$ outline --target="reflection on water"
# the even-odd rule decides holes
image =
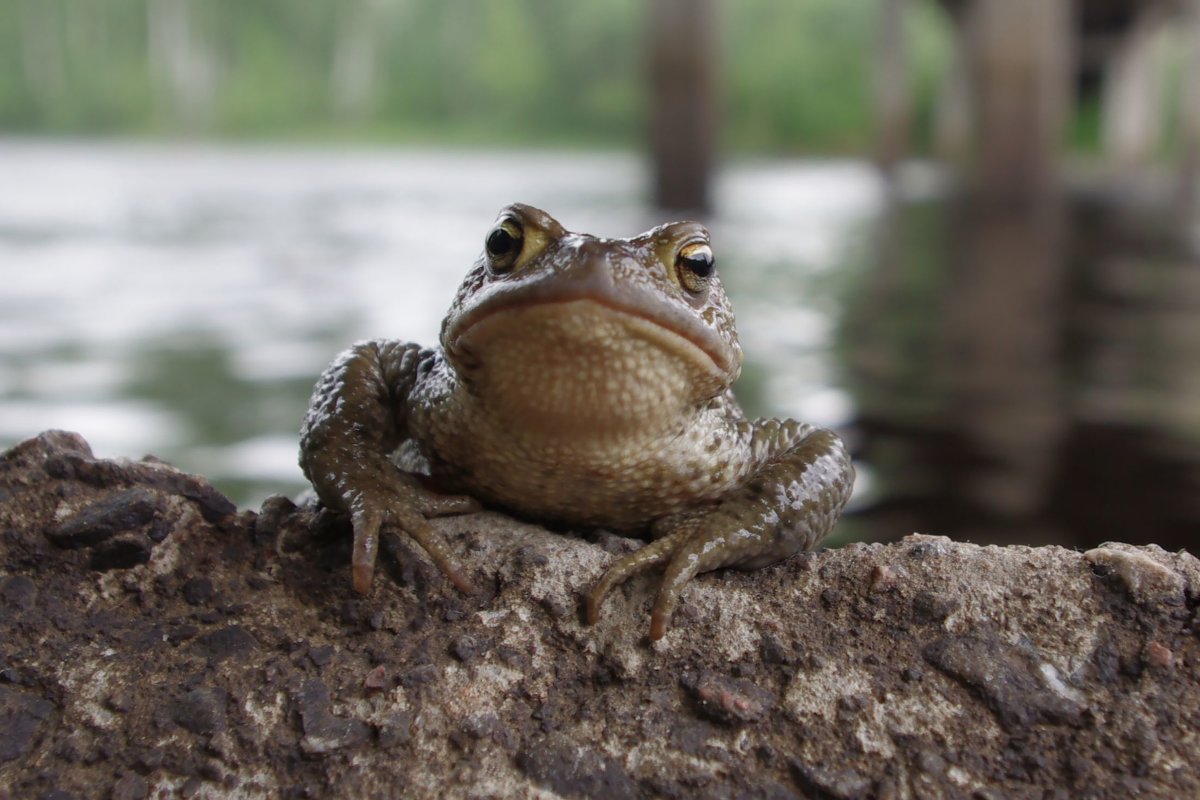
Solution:
[[[947,203],[938,185],[904,180],[905,203],[890,205],[873,173],[861,164],[774,162],[727,168],[715,190],[714,241],[748,359],[738,392],[748,409],[847,428],[861,466],[857,512],[837,537],[896,538],[915,529],[984,541],[1052,541],[1082,545],[1113,538],[1193,547],[1200,522],[1200,282],[1195,235],[1170,224],[1170,209],[1123,205],[1095,192],[1065,208],[1022,215]],[[0,141],[0,448],[51,426],[81,431],[104,456],[155,454],[209,476],[244,504],[303,485],[295,460],[297,431],[313,381],[335,353],[356,339],[375,335],[434,343],[444,310],[499,207],[515,199],[543,206],[571,227],[603,235],[630,235],[661,221],[643,202],[645,173],[637,159],[623,155],[280,150]]]
[[[899,204],[884,219],[876,265],[854,303],[844,328],[859,408],[860,455],[875,467],[876,493],[859,515],[879,531],[924,530],[989,542],[1035,541],[1087,546],[1113,539],[1195,549],[1200,531],[1200,303],[1200,260],[1194,223],[1179,225],[1170,208],[1078,191],[1065,206],[1025,210],[932,202]]]
[[[433,343],[455,288],[480,249],[482,238],[500,206],[517,199],[547,208],[568,226],[602,235],[629,236],[661,221],[644,203],[643,164],[627,155],[307,150],[0,141],[0,364],[0,448],[51,426],[79,430],[103,456],[158,454],[184,468],[207,474],[244,504],[303,485],[296,463],[297,430],[314,378],[336,352],[358,338],[383,336]],[[772,162],[729,168],[716,188],[717,216],[709,220],[749,361],[738,391],[752,411],[782,413],[828,424],[845,424],[851,409],[836,381],[829,350],[844,275],[835,268],[880,204],[880,186],[862,164]]]

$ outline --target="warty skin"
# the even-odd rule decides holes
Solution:
[[[354,530],[352,584],[360,594],[370,591],[381,530],[397,530],[416,540],[457,587],[470,592],[470,583],[455,564],[448,547],[427,521],[428,517],[479,510],[481,504],[528,519],[580,527],[651,533],[654,541],[611,565],[587,595],[588,619],[594,623],[606,592],[635,574],[659,566],[666,568],[651,614],[650,639],[663,637],[683,586],[698,573],[721,567],[758,568],[814,546],[832,530],[851,492],[855,473],[842,442],[831,432],[789,419],[747,420],[730,391],[743,361],[732,313],[715,268],[708,232],[696,222],[669,223],[630,239],[607,239],[569,232],[544,211],[516,203],[502,210],[445,318],[438,350],[396,341],[361,341],[340,355],[318,381],[302,431],[300,463],[323,504],[350,514]]]

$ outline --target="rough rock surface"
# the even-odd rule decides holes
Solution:
[[[645,576],[614,593],[595,628],[582,625],[580,595],[609,560],[637,543],[603,534],[585,540],[486,513],[437,522],[479,590],[460,595],[410,545],[390,541],[372,595],[360,599],[349,590],[349,534],[343,520],[278,499],[258,514],[238,511],[204,481],[157,462],[100,462],[77,435],[52,431],[0,455],[0,798],[48,797],[813,797],[817,798],[1200,797],[1200,563],[1190,555],[1113,544],[1083,554],[1052,547],[983,548],[927,536],[806,555],[762,571],[709,573],[690,585],[668,636],[653,646],[645,638],[652,579]]]

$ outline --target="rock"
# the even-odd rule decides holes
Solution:
[[[144,800],[148,794],[148,787],[146,781],[136,773],[128,772],[115,782],[111,795],[113,800]]]
[[[93,455],[90,446],[82,436],[77,433],[58,430],[49,430],[16,445],[0,454],[0,476],[4,484],[11,487],[39,481],[47,475],[47,465],[57,459],[68,457],[92,459]]]
[[[1184,605],[1184,594],[1187,583],[1184,575],[1162,560],[1168,555],[1157,547],[1159,558],[1153,558],[1149,548],[1136,548],[1118,543],[1107,543],[1101,547],[1087,551],[1083,556],[1090,562],[1117,580],[1135,602],[1145,605],[1160,603],[1177,606]]]
[[[456,659],[464,663],[470,662],[478,656],[485,648],[480,642],[470,635],[463,635],[452,640],[450,644],[450,652]]]
[[[366,674],[363,680],[363,685],[365,689],[372,691],[380,691],[388,687],[390,684],[386,669],[383,665],[379,665]]]
[[[878,565],[871,571],[870,584],[870,591],[877,592],[886,591],[895,587],[900,579],[897,568],[890,565]]]
[[[561,796],[571,798],[636,798],[641,796],[637,784],[616,759],[590,747],[583,746],[560,734],[552,734],[544,739],[531,741],[529,746],[520,752],[516,760],[518,769],[535,785],[548,789]]]
[[[760,651],[762,662],[770,664],[790,664],[795,663],[795,658],[790,649],[778,637],[771,633],[766,633],[762,638]]]
[[[852,800],[869,796],[873,783],[869,778],[852,769],[833,769],[804,763],[794,759],[791,764],[793,774],[799,787],[814,796],[834,800]]]
[[[34,749],[42,735],[54,709],[53,704],[39,697],[0,685],[0,764],[15,760],[29,753]]]
[[[402,711],[388,713],[379,728],[378,735],[379,747],[387,749],[394,748],[408,743],[412,738],[412,728],[414,721],[414,715],[410,712]]]
[[[958,608],[959,603],[955,598],[939,596],[927,591],[921,591],[914,596],[912,604],[912,617],[919,623],[941,623]]]
[[[1168,670],[1174,667],[1174,655],[1172,651],[1158,642],[1150,642],[1146,647],[1144,659],[1151,668]]]
[[[314,666],[320,667],[324,667],[328,665],[332,659],[334,651],[332,646],[323,646],[313,647],[308,650],[307,655]]]
[[[37,598],[37,585],[33,580],[25,576],[17,575],[11,575],[0,579],[0,603],[6,613],[16,614],[33,609]]]
[[[226,730],[228,726],[226,710],[229,702],[229,694],[225,689],[209,687],[201,687],[190,690],[176,705],[173,716],[174,721],[182,728],[199,735],[210,735]]]
[[[151,522],[162,512],[162,504],[156,493],[139,487],[107,495],[71,515],[47,534],[51,541],[59,547],[74,548],[97,545],[120,533],[130,533]]]
[[[691,692],[699,707],[706,715],[718,721],[733,725],[758,722],[767,716],[776,704],[775,696],[748,680],[733,678],[705,670],[696,680],[685,684]]]
[[[652,645],[645,639],[656,576],[641,577],[612,593],[595,627],[580,620],[580,596],[611,560],[639,543],[604,533],[596,543],[488,513],[432,521],[480,592],[461,596],[410,542],[386,542],[371,595],[355,596],[349,581],[350,537],[344,517],[276,499],[263,517],[237,510],[205,481],[158,462],[96,460],[80,436],[52,431],[0,455],[0,794],[15,797],[301,796],[820,797],[1200,797],[1200,563],[1190,555],[1113,543],[1084,554],[1054,547],[983,548],[930,535],[809,554],[763,570],[705,574],[688,586],[668,636]]]
[[[1018,732],[1040,722],[1045,722],[1078,726],[1083,722],[1082,694],[1059,679],[1051,665],[1030,648],[1026,650],[1003,641],[995,631],[982,626],[968,635],[943,637],[926,646],[922,653],[928,662],[964,685],[980,698],[1008,729]]]
[[[362,720],[335,716],[331,712],[331,690],[324,682],[314,679],[308,679],[303,682],[295,696],[295,701],[302,724],[304,737],[300,745],[306,754],[322,755],[345,749],[359,748],[370,740],[370,728]]]
[[[53,788],[41,794],[39,800],[78,800],[77,796],[73,793]]]
[[[207,656],[214,664],[219,663],[228,658],[246,656],[252,652],[258,647],[258,643],[254,636],[239,625],[232,625],[201,635],[195,641],[194,645],[197,651]]]
[[[204,577],[198,577],[187,580],[180,589],[185,601],[190,605],[197,606],[206,604],[212,599],[214,588],[211,579]]]

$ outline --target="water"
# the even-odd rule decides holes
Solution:
[[[1063,207],[1023,218],[957,203],[931,170],[911,172],[890,193],[863,162],[770,161],[730,164],[719,176],[710,226],[722,274],[735,307],[747,360],[737,391],[749,413],[789,416],[841,429],[855,453],[860,475],[852,516],[836,538],[894,539],[914,530],[990,542],[1053,542],[1082,547],[1113,539],[1195,548],[1200,526],[1200,223],[1178,219],[1166,193],[1073,191]],[[246,507],[275,492],[296,493],[305,485],[296,463],[298,429],[314,379],[337,352],[361,337],[389,337],[433,344],[452,296],[499,208],[514,199],[547,208],[569,228],[613,237],[634,234],[664,220],[646,203],[646,166],[632,154],[299,149],[0,140],[0,448],[52,427],[82,432],[100,456],[156,455],[208,477]]]
[[[1054,543],[1083,548],[1114,540],[1199,551],[1200,529],[1200,222],[1174,203],[1169,184],[1139,197],[1117,183],[1096,186],[1075,183],[1060,201],[1032,207],[957,201],[953,196],[897,204],[880,219],[874,265],[852,293],[840,342],[856,403],[856,453],[878,476],[872,500],[858,509],[858,522],[891,538],[899,531],[922,530],[986,543]]]
[[[545,208],[571,229],[609,236],[631,235],[663,221],[644,201],[648,182],[643,162],[629,154],[301,149],[0,140],[0,448],[51,427],[82,432],[100,457],[158,455],[187,470],[203,473],[245,506],[275,492],[295,493],[305,484],[296,464],[297,431],[314,379],[337,352],[360,337],[390,337],[433,344],[449,301],[501,205],[517,200]],[[733,299],[748,363],[738,392],[752,413],[778,413],[828,425],[846,425],[854,412],[833,358],[836,323],[853,263],[883,205],[882,186],[864,163],[772,161],[732,165],[720,175],[711,226],[722,274]]]

